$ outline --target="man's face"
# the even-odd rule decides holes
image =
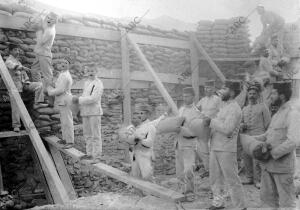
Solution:
[[[48,15],[47,15],[45,19],[46,25],[49,26],[49,27],[54,25],[55,23],[56,25],[56,19]]]
[[[219,92],[221,95],[222,101],[228,101],[230,98],[230,89],[229,88],[224,86]]]
[[[208,96],[212,96],[214,92],[214,87],[208,86],[206,86],[205,89],[205,95]]]
[[[18,58],[20,54],[20,49],[18,48],[13,48],[10,53],[13,57]]]
[[[271,92],[271,97],[270,95],[271,103],[275,105],[276,104],[277,105],[281,104],[281,100],[278,93],[276,89],[273,89]]]
[[[183,100],[185,105],[189,105],[193,103],[194,98],[193,94],[189,93],[184,93],[183,96]]]
[[[252,101],[257,101],[258,97],[258,94],[256,90],[251,89],[251,90],[248,91],[248,99]]]
[[[279,41],[278,42],[278,38],[273,38],[271,42],[272,45],[276,47],[277,46]]]
[[[258,14],[262,15],[263,13],[264,15],[264,11],[265,11],[263,7],[257,7],[257,10]]]
[[[146,119],[147,121],[148,116],[148,112],[146,111],[137,110],[136,112],[137,116],[136,114],[138,122],[141,123],[145,121]]]
[[[98,74],[96,67],[86,67],[85,70],[86,76],[87,76],[91,79],[93,79],[97,77],[97,72]]]
[[[63,60],[58,64],[58,69],[61,71],[70,69],[69,68],[69,62],[67,60]]]

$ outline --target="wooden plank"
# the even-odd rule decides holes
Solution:
[[[204,56],[213,70],[223,83],[224,81],[225,83],[226,78],[225,77],[221,71],[217,66],[215,63],[207,53],[200,43],[198,41],[195,35],[193,34],[190,35],[191,39],[196,46],[195,46],[199,53],[200,54]]]
[[[195,102],[198,102],[199,100],[199,68],[197,52],[192,41],[190,41],[190,60],[192,75],[192,86],[194,90],[195,94]]]
[[[189,41],[177,39],[166,38],[153,36],[136,34],[130,33],[131,38],[137,43],[141,44],[156,45],[166,47],[176,48],[183,49],[189,49]]]
[[[69,200],[68,196],[60,179],[58,175],[52,160],[49,155],[44,145],[34,124],[25,106],[15,85],[3,61],[2,56],[0,56],[0,70],[1,76],[9,92],[12,96],[11,100],[15,101],[20,114],[22,120],[30,137],[32,143],[37,153],[38,157],[41,162],[42,167],[53,198],[55,203],[59,203],[63,204],[68,202]]]
[[[142,190],[147,193],[158,197],[175,201],[179,201],[183,199],[184,195],[174,191],[152,183],[132,177],[127,173],[120,170],[112,167],[108,165],[102,163],[98,163],[96,164],[92,164],[91,166],[98,170],[102,173],[118,180]],[[67,149],[63,149],[62,146],[56,142],[60,140],[55,136],[50,136],[52,137],[44,137],[44,140],[55,147],[62,152],[63,152],[68,155],[75,159],[80,160],[80,157],[84,155],[85,154],[79,151],[74,148]],[[87,164],[91,164],[91,161],[82,161],[82,162]]]
[[[178,114],[178,109],[175,103],[163,85],[159,78],[146,58],[139,47],[131,38],[129,34],[127,34],[127,38],[130,43],[133,47],[141,61],[144,66],[151,74],[154,79],[154,82],[158,89],[162,95],[164,99],[165,99],[169,106],[172,110],[174,114]]]
[[[26,147],[27,149],[30,153],[32,157],[33,161],[36,171],[37,174],[40,179],[41,183],[42,183],[44,192],[47,200],[51,205],[52,203],[53,205],[54,201],[52,196],[46,179],[40,162],[31,142],[29,141],[26,142]]]
[[[65,164],[60,151],[56,149],[53,145],[49,144],[50,153],[51,153],[53,159],[56,166],[56,168],[62,181],[68,194],[70,199],[73,200],[77,198],[77,194],[74,189],[73,185],[68,172],[66,168]]]
[[[20,136],[24,136],[28,135],[27,131],[23,130],[19,132],[9,131],[0,132],[0,138],[16,137]]]
[[[239,58],[215,58],[211,57],[211,58],[213,61],[226,62],[238,62],[253,61],[257,61],[261,59],[259,57],[255,57]],[[207,60],[206,58],[202,57],[200,57],[199,60]]]
[[[122,88],[124,96],[123,105],[123,118],[124,116],[123,122],[127,125],[131,124],[131,104],[130,85],[130,77],[129,56],[128,45],[126,37],[126,32],[125,30],[121,30],[121,37],[122,37],[121,41],[121,45],[122,65]]]
[[[4,191],[3,180],[2,171],[1,162],[0,164],[0,194]]]

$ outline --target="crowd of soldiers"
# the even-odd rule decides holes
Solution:
[[[271,207],[282,207],[291,208],[295,207],[295,188],[293,179],[295,168],[295,149],[298,144],[297,139],[300,135],[298,127],[300,118],[299,113],[290,102],[292,91],[290,81],[283,81],[282,66],[288,62],[288,58],[284,56],[278,45],[278,35],[272,35],[270,47],[263,50],[258,69],[253,76],[252,80],[241,84],[241,81],[227,80],[221,89],[216,90],[215,81],[206,81],[205,86],[205,96],[198,102],[194,101],[195,94],[193,88],[183,88],[183,99],[184,105],[180,107],[178,116],[184,119],[182,123],[175,142],[176,173],[178,180],[182,185],[182,191],[185,195],[187,201],[193,201],[195,197],[195,171],[197,159],[201,159],[204,169],[201,178],[208,177],[213,197],[212,205],[209,209],[221,209],[225,207],[225,198],[229,192],[233,208],[246,209],[244,188],[242,184],[253,184],[260,189],[262,204]],[[66,149],[74,146],[74,135],[73,118],[71,109],[72,105],[80,106],[81,114],[83,121],[83,134],[86,141],[86,154],[82,159],[100,161],[102,153],[101,126],[101,98],[103,91],[103,84],[97,77],[97,67],[93,65],[85,68],[88,80],[85,84],[82,96],[78,97],[71,94],[72,79],[69,69],[70,59],[62,59],[57,68],[60,73],[54,85],[51,62],[52,58],[51,49],[55,36],[55,24],[57,20],[57,14],[50,13],[35,25],[28,26],[36,31],[37,41],[35,51],[37,59],[33,66],[42,76],[42,82],[30,82],[25,71],[32,71],[22,65],[18,59],[20,51],[18,45],[9,42],[10,55],[6,60],[6,65],[11,74],[19,93],[25,89],[35,92],[35,108],[51,105],[54,97],[57,106],[60,112],[62,139],[59,143],[63,144]],[[154,182],[152,162],[154,158],[153,147],[157,132],[157,127],[160,121],[174,115],[170,112],[155,120],[150,121],[151,109],[148,105],[143,105],[136,108],[135,112],[138,120],[135,125],[131,125],[125,129],[126,141],[131,143],[129,150],[132,166],[132,175]],[[252,155],[243,152],[243,161],[246,172],[246,179],[242,182],[238,173],[238,162],[237,158],[239,137],[241,132],[262,143],[253,149]],[[265,13],[264,8],[258,7],[263,21],[278,25],[267,28],[264,24],[264,31],[270,33],[280,26],[273,19],[273,13]],[[193,126],[194,119],[201,119],[201,137],[185,133],[184,129]],[[11,99],[13,127],[17,133],[20,129],[20,118],[13,99]]]

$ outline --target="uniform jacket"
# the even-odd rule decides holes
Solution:
[[[272,158],[267,162],[262,164],[263,167],[270,172],[279,173],[294,173],[295,167],[295,150],[298,145],[299,147],[300,127],[300,115],[299,111],[292,107],[291,103],[287,102],[279,108],[277,112],[272,118],[270,125],[266,133],[255,138],[271,144],[272,148],[271,152]]]
[[[193,105],[186,105],[182,106],[179,110],[179,116],[181,116],[185,117],[185,124],[188,124],[192,119],[196,118],[201,117],[201,113],[195,105],[196,104],[191,104]],[[179,149],[183,149],[187,148],[190,149],[192,148],[196,148],[196,144],[197,138],[189,139],[182,137],[184,136],[179,135],[178,136],[175,142],[175,147]]]
[[[54,26],[49,28],[48,28],[43,31],[42,30],[38,30],[36,33],[37,41],[34,51],[37,55],[40,55],[49,57],[53,58],[52,57],[51,49],[55,38],[56,30]]]
[[[22,66],[22,65],[16,58],[11,55],[6,59],[6,60],[5,64],[8,69],[11,76],[15,84],[15,85],[19,92],[22,92],[23,90],[23,85],[25,82],[29,82],[29,78],[25,71],[22,71],[15,69],[17,66],[17,65]]]
[[[242,123],[246,124],[247,127],[246,132],[247,135],[259,135],[264,133],[267,129],[271,120],[271,115],[269,110],[267,106],[263,103],[258,103],[253,105],[249,104],[245,107],[243,108],[242,113]]]
[[[153,147],[156,135],[156,130],[154,125],[151,121],[147,119],[147,120],[138,126],[137,126],[135,131],[138,135],[139,136],[143,137],[143,138],[139,143],[134,146],[134,150],[135,152],[139,152],[142,154],[153,158],[154,156],[153,151]]]
[[[209,97],[208,96],[204,97],[197,103],[197,107],[201,107],[201,112],[205,115],[211,118],[215,117],[219,110],[221,106],[222,102],[220,98],[221,97],[215,96],[217,95],[213,95]]]
[[[85,82],[84,87],[83,93],[81,97],[79,97],[79,103],[81,112],[81,116],[99,116],[103,114],[102,108],[101,105],[101,99],[103,91],[103,85],[100,79],[96,78],[95,80],[89,80]]]
[[[50,96],[55,96],[55,104],[59,106],[65,106],[70,104],[71,102],[72,95],[71,93],[71,89],[73,81],[70,73],[69,70],[68,70],[60,72],[60,73],[55,84],[55,88],[50,90],[49,92],[48,92]]]
[[[211,145],[211,150],[215,151],[236,152],[237,152],[237,137],[242,117],[242,112],[240,107],[238,103],[234,100],[230,100],[230,101],[224,103],[223,107],[220,110],[217,115],[217,117],[211,120],[210,127],[212,130],[212,137],[210,147]]]

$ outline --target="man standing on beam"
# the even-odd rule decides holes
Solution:
[[[245,199],[243,187],[240,179],[238,175],[237,150],[237,138],[242,117],[242,111],[235,99],[241,91],[241,86],[240,81],[226,80],[225,85],[220,92],[222,100],[224,104],[214,119],[208,117],[204,118],[206,124],[210,126],[212,135],[210,147],[211,147],[209,164],[210,183],[213,194],[213,201],[212,206],[208,209],[212,210],[225,208],[224,205],[224,195],[221,190],[225,190],[224,183],[229,187],[233,208],[245,209]]]
[[[43,88],[43,92],[48,96],[47,88],[52,85],[53,81],[52,60],[52,54],[51,49],[55,38],[56,32],[55,25],[59,19],[56,13],[50,12],[45,18],[41,18],[36,22],[30,22],[24,26],[32,29],[36,31],[36,36],[37,36],[36,40],[37,42],[34,51],[36,54],[36,59],[32,66],[32,70],[36,72],[40,72],[42,78]],[[54,101],[54,97],[48,97],[48,104],[53,106]]]

